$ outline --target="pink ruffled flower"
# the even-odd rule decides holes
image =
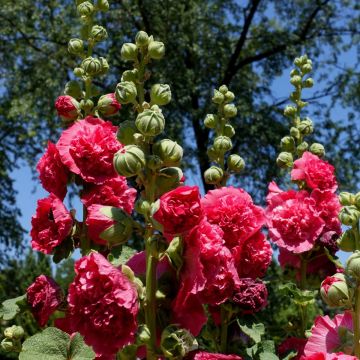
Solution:
[[[121,208],[129,214],[133,211],[135,201],[137,192],[134,188],[130,188],[127,183],[126,178],[122,176],[118,176],[105,181],[102,185],[89,184],[86,188],[81,195],[81,200],[86,207],[88,207],[94,204],[99,204],[117,207]]]
[[[218,189],[209,191],[201,201],[207,220],[212,224],[217,225],[224,231],[224,237],[227,247],[232,248],[235,246],[240,245],[246,240],[259,231],[265,221],[264,210],[254,204],[250,195],[242,189],[231,187],[225,187]]]
[[[67,318],[73,332],[78,332],[83,336],[85,341],[88,345],[92,346],[97,355],[108,356],[109,358],[125,346],[134,342],[137,328],[137,316],[139,307],[136,288],[121,271],[113,266],[101,255],[97,253],[93,253],[78,260],[75,265],[75,270],[76,276],[69,288],[68,302],[69,304]]]
[[[330,191],[335,192],[337,188],[337,183],[336,178],[334,174],[334,167],[330,164],[310,152],[304,152],[301,158],[295,161],[293,170],[291,172],[291,179],[295,181],[305,181],[307,186],[311,189],[332,190]]]
[[[185,251],[184,252],[184,262],[180,277],[180,288],[173,305],[174,322],[189,330],[195,335],[197,335],[206,321],[202,304],[219,305],[228,299],[233,293],[239,281],[231,253],[224,243],[222,230],[218,227],[210,224],[204,219],[200,224],[189,233],[184,240]]]
[[[246,240],[242,245],[234,247],[232,250],[235,261],[235,264],[240,278],[244,278],[248,277],[253,279],[260,278],[264,276],[271,262],[272,258],[272,249],[270,244],[262,233],[259,230],[258,232]]]
[[[75,120],[78,116],[80,112],[80,108],[79,104],[73,97],[66,95],[64,96],[59,96],[56,100],[55,105],[58,115],[66,119],[73,120]]]
[[[189,354],[186,358],[188,360],[242,360],[241,356],[235,355],[228,355],[216,353],[211,353],[200,351],[196,351],[198,352],[193,352]]]
[[[293,337],[290,337],[286,339],[278,346],[278,352],[281,358],[285,357],[287,354],[293,351],[296,351],[297,353],[293,360],[299,360],[303,354],[305,345],[306,343],[306,339]]]
[[[269,230],[269,234],[272,241],[277,244],[280,248],[284,248],[295,253],[301,253],[312,249],[317,239],[320,235],[324,228],[325,224],[324,220],[319,217],[318,213],[314,210],[316,203],[306,190],[296,192],[293,190],[273,193],[270,188],[270,193],[267,198],[268,206],[266,210],[267,222]]]
[[[33,249],[40,251],[46,254],[51,254],[54,248],[60,244],[69,234],[72,227],[73,221],[71,216],[60,199],[55,194],[51,194],[46,198],[38,200],[36,213],[32,218],[31,225],[32,223],[31,236],[32,239],[31,244]]]
[[[37,165],[37,170],[39,173],[39,177],[43,187],[50,193],[56,194],[62,201],[67,193],[67,181],[69,176],[69,172],[68,170],[61,161],[61,159],[55,144],[49,141],[48,146],[46,151],[40,159]]]
[[[299,359],[302,360],[358,360],[358,358],[354,356],[345,354],[340,352],[341,353],[329,353],[319,352],[308,356],[303,356]]]
[[[189,187],[191,186],[181,186],[160,196],[159,207],[153,215],[153,219],[163,227],[163,233],[170,235],[182,234],[190,230],[198,224],[202,218],[203,215],[200,203],[200,196],[198,186]]]
[[[304,355],[309,356],[318,353],[332,353],[341,350],[346,353],[352,353],[352,345],[342,343],[342,338],[341,334],[345,330],[353,333],[353,322],[351,312],[347,311],[342,314],[336,315],[332,321],[328,316],[318,316],[311,331],[311,335],[306,344],[304,350]]]
[[[113,167],[113,157],[115,153],[123,147],[117,140],[115,134],[117,129],[112,124],[101,119],[89,116],[84,119],[77,122],[63,132],[56,146],[59,152],[62,162],[68,167],[70,171],[82,177],[87,182],[98,184],[102,184],[107,180],[113,178],[117,175]]]
[[[54,313],[61,303],[63,299],[63,294],[61,289],[58,285],[53,279],[49,277],[44,275],[40,275],[35,279],[34,283],[29,286],[26,292],[27,294],[27,301],[30,307],[32,313],[35,318],[41,327],[45,326],[48,321],[50,316]]]

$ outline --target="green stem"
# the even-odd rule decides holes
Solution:
[[[229,316],[229,315],[227,311],[223,305],[221,305],[221,352],[225,354],[227,353],[227,342],[228,330],[229,322],[228,324]]]
[[[355,311],[353,311],[353,317],[354,337],[354,353],[357,358],[360,358],[360,285],[358,281],[355,293]]]
[[[300,275],[300,289],[302,290],[306,290],[307,286],[307,260],[302,257],[301,256]],[[304,338],[307,326],[307,307],[300,304],[299,307],[300,316],[301,322],[301,331],[300,336]]]

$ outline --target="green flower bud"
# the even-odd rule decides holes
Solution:
[[[215,138],[213,146],[216,151],[223,154],[232,149],[232,143],[230,138],[226,136],[219,136]]]
[[[77,6],[80,5],[80,4],[85,2],[86,1],[88,0],[76,0],[76,4]]]
[[[354,202],[355,206],[359,209],[360,209],[360,192],[359,192],[355,195]]]
[[[212,147],[214,146],[212,146],[207,149],[207,154],[210,160],[215,161],[219,156],[218,152]]]
[[[162,331],[160,347],[165,357],[171,359],[176,360],[180,360],[184,358],[189,352],[198,349],[198,344],[196,340],[189,331],[184,329],[180,329],[174,325],[170,325]]]
[[[225,102],[228,103],[232,102],[234,100],[235,96],[233,92],[229,91],[227,91],[224,95]]]
[[[286,152],[294,152],[295,150],[295,140],[293,137],[289,136],[282,137],[280,145],[281,149],[282,150]]]
[[[71,54],[75,55],[79,55],[83,54],[84,50],[83,42],[82,40],[77,38],[73,38],[72,40],[71,38],[68,44],[68,52]]]
[[[106,39],[107,39],[108,35],[106,29],[103,27],[98,25],[94,25],[91,30],[90,35],[96,42],[100,42]]]
[[[92,76],[98,74],[102,71],[102,65],[99,59],[91,57],[88,57],[82,61],[81,67],[88,75]]]
[[[109,7],[109,3],[108,0],[98,0],[97,5],[99,9],[100,10],[106,12],[104,11],[108,11]]]
[[[20,326],[12,325],[14,326],[9,327],[4,330],[4,336],[9,339],[21,339],[24,335],[24,329]]]
[[[314,84],[314,80],[311,78],[306,79],[303,83],[303,87],[306,88],[312,88]]]
[[[357,279],[360,279],[360,251],[357,250],[349,257],[346,263],[346,273]]]
[[[294,59],[294,65],[298,67],[300,67],[302,63],[302,59],[298,57]]]
[[[134,145],[128,145],[119,151],[114,155],[114,167],[118,174],[123,176],[130,177],[137,175],[145,166],[145,157],[144,153],[138,146]]]
[[[306,135],[308,135],[312,133],[314,129],[313,128],[313,122],[308,118],[304,119],[306,120],[301,121],[299,125],[298,124],[298,128],[301,134]]]
[[[145,215],[150,213],[151,208],[151,204],[147,201],[142,199],[143,198],[140,198],[136,201],[135,206],[135,210],[137,213]]]
[[[213,103],[218,104],[222,104],[224,100],[224,94],[223,94],[219,91],[215,89],[214,90],[214,94],[212,99]]]
[[[305,63],[307,64],[302,65],[301,68],[302,73],[305,74],[310,73],[312,71],[312,67],[311,64]]]
[[[230,138],[234,136],[235,134],[235,130],[233,126],[229,124],[225,124],[223,132],[223,135],[228,137]]]
[[[138,51],[136,45],[132,43],[125,43],[122,45],[121,52],[121,57],[123,60],[130,61],[134,61],[137,59]]]
[[[86,113],[90,113],[94,106],[94,104],[92,100],[88,99],[86,100],[81,100],[80,104],[80,108],[86,112]]]
[[[296,75],[291,77],[290,82],[292,85],[297,86],[301,85],[302,81],[302,80],[301,76]]]
[[[348,206],[346,206],[341,209],[339,214],[339,218],[342,224],[346,225],[347,226],[356,226],[358,223],[360,215],[360,213],[356,206],[352,205]]]
[[[136,34],[135,41],[137,46],[139,47],[143,47],[148,45],[149,43],[149,35],[144,31],[140,31]]]
[[[339,195],[339,200],[341,205],[344,206],[355,205],[355,195],[349,192],[341,192]]]
[[[164,163],[160,157],[156,155],[152,155],[148,157],[146,161],[147,163],[147,167],[153,170],[157,170],[164,166]]]
[[[135,143],[135,144],[140,145],[144,142],[145,139],[144,135],[141,134],[137,132],[133,135]]]
[[[292,77],[296,75],[300,75],[300,73],[297,69],[293,69],[292,71],[291,69],[290,76],[291,77]]]
[[[82,92],[81,85],[76,81],[72,80],[68,82],[67,82],[65,86],[64,93],[65,95],[72,96],[73,98],[77,99],[81,98],[82,94]]]
[[[15,350],[16,348],[16,347],[11,340],[4,338],[1,342],[1,348],[6,352],[10,352]]]
[[[115,94],[117,101],[122,104],[134,103],[136,100],[137,95],[137,91],[136,87],[134,83],[129,81],[123,81],[119,83],[118,83],[116,87]]]
[[[151,41],[148,46],[148,55],[149,55],[151,59],[159,60],[163,58],[165,54],[165,47],[163,43],[158,41]]]
[[[245,162],[243,158],[236,154],[232,154],[228,157],[227,162],[227,164],[230,171],[237,173],[242,171],[245,167]]]
[[[207,184],[216,184],[220,183],[224,175],[223,170],[219,167],[216,166],[212,166],[204,172],[204,179]]]
[[[165,125],[165,119],[161,111],[158,107],[154,106],[150,109],[147,109],[138,115],[135,122],[136,126],[141,133],[145,136],[156,136],[163,132]]]
[[[106,241],[110,247],[122,244],[128,241],[132,234],[133,230],[133,221],[129,215],[122,209],[110,206],[102,206],[98,212],[105,217],[103,218],[97,214],[99,225],[97,226],[102,226],[102,220],[107,227],[99,234],[99,238]],[[108,218],[114,221],[113,225],[108,226]]]
[[[299,130],[295,127],[291,127],[290,132],[290,134],[293,138],[298,139],[299,139],[301,135]]]
[[[179,186],[183,178],[183,173],[181,169],[177,167],[167,167],[160,170],[156,179],[156,184],[157,196],[160,196],[165,193]]]
[[[237,109],[235,105],[233,104],[226,104],[224,107],[224,113],[225,117],[230,118],[235,117],[237,114]]]
[[[305,142],[303,142],[297,146],[297,153],[299,156],[303,156],[302,155],[308,148],[308,143],[304,141]]]
[[[219,91],[223,94],[225,95],[228,91],[228,87],[226,85],[222,85],[221,87],[220,85]]]
[[[178,165],[181,161],[183,156],[183,151],[182,147],[175,142],[169,139],[163,139],[153,145],[153,153],[161,158],[165,166],[174,166]]]
[[[170,86],[166,84],[156,84],[152,86],[150,94],[152,104],[160,105],[164,105],[168,104],[171,100],[171,93]]]
[[[355,232],[351,229],[349,229],[345,231],[338,240],[337,243],[340,250],[347,252],[354,252],[356,249],[356,237]]]
[[[94,11],[94,7],[92,3],[89,1],[85,1],[77,6],[77,10],[79,14],[79,15],[87,17],[91,16]]]
[[[292,117],[296,114],[297,110],[294,106],[289,105],[285,107],[284,111],[284,115],[288,117]]]
[[[213,114],[207,114],[205,119],[204,122],[205,127],[212,129],[216,127],[217,121],[217,116]]]
[[[137,333],[137,338],[141,344],[146,344],[150,342],[151,340],[151,336],[150,332],[148,328],[145,324],[143,324],[139,326]]]
[[[137,131],[134,121],[131,121],[127,120],[119,124],[119,126],[117,132],[117,138],[120,143],[124,145],[130,145],[134,144],[134,135]]]
[[[101,65],[101,69],[99,74],[102,75],[106,74],[107,73],[109,69],[109,65],[106,59],[107,58],[100,57],[99,60]]]
[[[82,77],[84,74],[85,73],[83,69],[79,67],[78,67],[76,68],[75,68],[73,72],[76,77]]]
[[[338,273],[330,277],[327,277],[321,284],[320,293],[322,298],[326,304],[330,307],[351,307],[351,300],[352,296],[350,291],[346,282],[345,275]]]
[[[297,101],[299,101],[301,97],[301,92],[297,90],[293,91],[290,95],[290,99],[292,102],[297,103]]]
[[[121,78],[121,82],[128,81],[132,81],[130,82],[136,83],[138,75],[138,70],[136,69],[132,69],[134,70],[127,70],[123,73]]]
[[[292,166],[293,164],[293,156],[291,153],[287,152],[281,152],[278,156],[276,161],[277,165],[281,168],[288,168]]]
[[[309,147],[310,152],[320,157],[323,157],[325,154],[325,149],[323,145],[319,143],[314,143]]]

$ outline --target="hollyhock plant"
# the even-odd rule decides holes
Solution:
[[[73,224],[73,220],[70,214],[60,199],[55,194],[50,194],[47,198],[41,199],[38,202],[36,213],[32,218],[31,225],[32,223],[31,236],[32,240],[31,242],[33,249],[40,251],[46,254],[51,254],[54,248],[60,244],[70,233]]]
[[[80,106],[78,102],[73,97],[66,95],[64,96],[59,96],[56,100],[55,105],[58,115],[65,119],[70,120],[76,120],[80,113]]]
[[[201,351],[196,351],[198,352],[193,352],[189,354],[186,358],[188,360],[241,360],[243,359],[239,356],[235,355],[228,355],[216,353],[212,353]]]
[[[284,248],[295,253],[301,253],[312,249],[317,239],[325,227],[325,223],[314,210],[316,203],[314,199],[310,197],[309,193],[305,190],[296,192],[294,190],[272,193],[272,187],[267,198],[268,206],[266,210],[267,222],[269,230],[269,234],[272,241],[281,248]]]
[[[39,275],[35,280],[28,288],[26,292],[27,294],[27,301],[34,316],[38,323],[42,328],[48,322],[49,318],[56,310],[63,301],[63,294],[61,289],[57,283],[53,279],[49,277],[44,275]]]
[[[44,189],[50,193],[54,194],[62,200],[63,200],[67,192],[67,183],[69,176],[69,172],[62,162],[60,156],[56,147],[53,143],[49,141],[48,146],[46,151],[40,159],[37,165],[37,170],[39,174],[39,178]]]
[[[305,151],[300,159],[296,160],[294,163],[294,167],[291,173],[291,179],[294,181],[305,181],[306,185],[311,189],[329,190],[335,192],[337,188],[337,182],[334,173],[334,168],[332,165],[313,154],[311,152]]]
[[[254,204],[250,195],[243,190],[232,187],[225,187],[218,189],[210,190],[201,201],[201,203],[208,221],[212,224],[218,225],[223,231],[226,244],[229,248],[239,245],[256,233],[264,225],[265,219],[264,213],[262,209]]]
[[[351,354],[353,350],[352,334],[353,330],[353,322],[351,312],[347,311],[341,314],[336,315],[333,320],[328,317],[330,316],[318,316],[311,331],[311,335],[306,344],[304,350],[304,355],[309,356],[319,352],[329,353],[341,351],[347,354]],[[345,336],[348,331],[349,335]]]
[[[163,233],[171,235],[182,234],[190,230],[199,223],[203,215],[200,203],[200,196],[198,186],[189,187],[191,186],[181,186],[161,196],[158,204],[158,208],[153,213],[153,219],[163,227]]]
[[[56,145],[63,163],[68,167],[70,171],[80,176],[84,181],[97,184],[101,184],[117,175],[113,167],[113,155],[123,147],[116,139],[116,127],[110,123],[98,118],[89,116],[84,119],[78,121],[64,131]]]
[[[138,302],[136,288],[123,273],[108,262],[102,255],[93,252],[89,255],[83,257],[76,262],[75,269],[76,276],[73,283],[69,286],[68,303],[69,304],[67,317],[73,331],[79,332],[84,338],[85,342],[93,347],[96,353],[105,356],[114,356],[115,353],[126,345],[133,343],[137,325]]]
[[[131,214],[134,208],[134,204],[136,197],[137,193],[135,189],[128,186],[127,182],[125,177],[119,176],[107,180],[101,185],[90,184],[86,184],[86,188],[82,191],[81,196],[81,200],[84,205],[88,207],[94,204],[99,204],[117,207],[121,208],[129,214]]]
[[[117,114],[121,108],[121,104],[117,101],[114,93],[110,93],[100,97],[98,103],[97,108],[99,112],[102,116],[111,116]]]

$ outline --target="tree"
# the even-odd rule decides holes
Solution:
[[[162,77],[153,81],[165,79],[170,83],[173,93],[173,102],[167,112],[169,135],[175,137],[191,150],[186,160],[188,166],[198,178],[209,165],[206,154],[210,134],[201,122],[209,109],[212,89],[224,83],[230,84],[238,99],[238,115],[234,124],[239,135],[235,140],[236,150],[246,159],[247,167],[239,183],[254,193],[258,201],[263,201],[266,183],[277,175],[274,160],[279,141],[287,126],[281,112],[287,99],[277,99],[272,92],[272,83],[299,53],[306,52],[316,60],[318,89],[310,99],[318,106],[315,120],[320,131],[318,135],[331,145],[329,156],[338,169],[338,174],[344,187],[351,188],[359,181],[360,175],[357,171],[360,159],[351,156],[359,151],[359,134],[353,112],[344,123],[333,122],[331,110],[337,105],[346,106],[351,110],[359,110],[359,64],[355,58],[351,67],[341,68],[341,57],[347,54],[354,54],[359,45],[359,15],[357,2],[353,0],[309,0],[277,1],[253,0],[239,2],[232,0],[187,0],[175,1],[151,0],[125,1],[113,0],[111,4],[112,10],[105,17],[110,39],[101,51],[107,55],[111,68],[107,78],[96,84],[102,92],[113,92],[125,67],[120,58],[120,45],[141,29],[160,37],[166,43],[167,57],[160,64]],[[67,70],[74,67],[75,59],[67,53],[67,39],[76,30],[72,24],[75,8],[72,1],[21,0],[16,2],[5,0],[0,11],[0,18],[2,22],[1,49],[2,97],[0,101],[0,137],[1,181],[8,185],[0,190],[1,212],[8,216],[8,226],[2,226],[0,238],[3,244],[7,239],[20,238],[19,225],[11,219],[17,219],[18,213],[14,203],[10,173],[22,158],[33,166],[47,139],[56,140],[56,125],[59,121],[55,116],[53,103],[64,87],[64,78],[69,80],[74,76]],[[115,123],[127,118],[125,109]],[[343,157],[345,151],[350,155]]]

